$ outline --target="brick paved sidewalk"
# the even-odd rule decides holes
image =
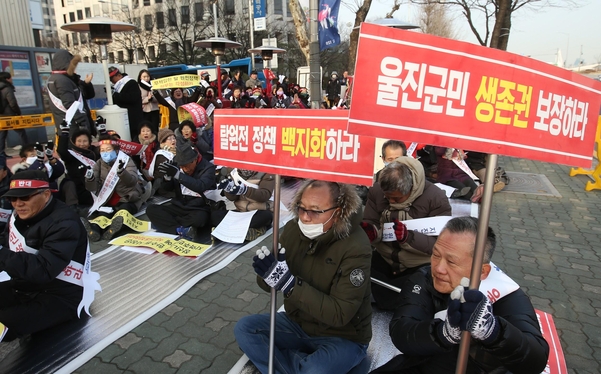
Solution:
[[[562,198],[524,194],[497,193],[494,197],[490,223],[498,235],[499,243],[493,261],[519,283],[531,297],[535,308],[551,313],[554,317],[570,373],[599,373],[601,368],[601,269],[599,265],[601,234],[601,191],[584,192],[584,185],[588,179],[584,176],[568,177],[569,167],[545,163],[501,157],[499,162],[507,171],[526,172],[546,175],[560,193]],[[226,373],[242,355],[233,337],[233,327],[238,319],[246,314],[269,312],[269,295],[256,286],[254,273],[250,265],[253,250],[240,256],[224,269],[204,279],[174,303],[108,347],[77,371],[79,373]],[[271,245],[271,237],[264,241]]]

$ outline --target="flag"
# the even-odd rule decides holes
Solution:
[[[318,25],[319,35],[320,51],[340,45],[340,37],[337,26],[339,9],[340,5],[340,0],[320,0],[320,6],[318,15],[319,27]]]

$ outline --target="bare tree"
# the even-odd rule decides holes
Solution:
[[[298,0],[289,0],[289,8],[294,22],[298,44],[306,60],[306,65],[309,65],[310,61],[310,55],[309,51],[310,41],[309,37],[307,33],[307,19],[303,16],[303,12],[301,8],[300,4]]]
[[[452,25],[452,20],[448,13],[447,6],[430,1],[421,5],[420,6],[420,11],[417,17],[418,24],[422,32],[428,34],[444,37],[452,39],[456,39],[457,35]]]
[[[371,6],[372,0],[364,0],[362,4],[359,6],[355,12],[355,20],[353,28],[350,35],[349,46],[349,55],[348,70],[350,75],[354,74],[359,34],[359,28],[362,22],[364,22],[366,18]],[[359,0],[355,0],[355,5],[357,6]]]
[[[422,5],[432,3],[451,6],[459,9],[467,21],[471,31],[482,46],[486,46],[503,50],[507,49],[511,27],[511,18],[513,13],[523,8],[529,8],[532,10],[541,10],[547,7],[559,7],[572,8],[578,6],[578,0],[409,0],[413,3]],[[483,19],[483,25],[477,26],[478,19]]]

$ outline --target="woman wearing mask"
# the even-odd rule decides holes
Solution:
[[[151,190],[150,185],[141,178],[134,163],[130,158],[125,162],[121,160],[117,161],[119,150],[119,146],[115,144],[109,139],[102,139],[99,145],[101,158],[92,169],[92,173],[86,175],[86,189],[100,197],[99,195],[111,170],[115,164],[117,162],[115,179],[117,177],[117,182],[112,191],[102,206],[112,208],[113,213],[108,213],[98,212],[94,215],[102,215],[111,218],[116,213],[121,210],[125,210],[131,214],[137,213],[142,204],[149,198]],[[123,218],[120,216],[114,219],[109,227],[103,230],[98,226],[83,219],[90,241],[107,240],[111,239],[123,228]]]
[[[0,112],[0,116],[21,116],[21,111],[15,96],[15,88],[13,84],[11,74],[7,72],[0,72],[0,107],[4,110]],[[5,130],[0,132],[0,154],[6,158],[11,158],[11,156],[7,156],[5,152],[6,138],[9,130]],[[22,145],[28,144],[28,139],[24,129],[14,130],[20,135]]]
[[[284,92],[283,88],[280,86],[278,86],[275,93],[277,93],[272,97],[271,102],[271,107],[275,109],[282,109],[287,108],[289,107],[291,103],[291,99]]]
[[[160,113],[157,100],[154,97],[151,82],[151,77],[147,69],[140,70],[138,77],[138,83],[140,87],[142,101],[143,119],[151,123],[151,130],[154,134],[158,133],[160,118]]]

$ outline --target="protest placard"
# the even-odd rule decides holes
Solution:
[[[199,256],[207,250],[211,245],[202,244],[193,242],[183,239],[178,240],[168,237],[134,234],[128,234],[112,240],[109,244],[114,245],[137,247],[145,247],[152,248],[161,253],[166,251],[170,251],[180,256],[188,256],[195,257]]]
[[[536,60],[499,50],[434,36],[363,23],[359,41],[355,77],[361,77],[354,82],[348,129],[350,133],[420,142],[436,145],[586,167],[591,166],[597,119],[601,106],[601,82]]]
[[[199,76],[192,74],[181,74],[183,75],[178,75],[151,80],[152,88],[154,90],[160,89],[175,88],[186,88],[190,87],[199,86]]]

